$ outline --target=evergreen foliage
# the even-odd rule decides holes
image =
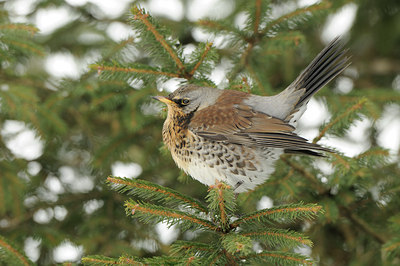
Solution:
[[[138,6],[132,5],[128,16],[106,17],[92,1],[80,6],[57,0],[35,0],[24,16],[32,22],[42,9],[67,8],[75,18],[50,33],[42,34],[30,23],[18,23],[10,8],[13,1],[0,1],[0,264],[55,265],[54,249],[67,240],[83,248],[81,263],[89,265],[121,264],[126,265],[199,265],[210,264],[293,265],[318,263],[322,265],[397,265],[400,259],[399,189],[400,185],[399,154],[382,148],[379,135],[387,113],[399,114],[398,68],[400,37],[399,1],[325,1],[306,7],[297,7],[297,1],[236,0],[226,16],[216,19],[206,18],[193,22],[186,15],[178,20],[153,16]],[[261,95],[272,95],[284,89],[323,46],[320,40],[320,31],[328,16],[349,3],[357,5],[357,13],[354,24],[348,35],[349,54],[353,55],[351,68],[340,77],[352,81],[354,88],[349,91],[341,91],[340,82],[331,84],[319,92],[315,98],[326,107],[331,117],[320,126],[313,142],[323,144],[328,139],[339,139],[349,143],[358,141],[347,133],[361,121],[368,121],[364,149],[358,154],[350,157],[338,151],[323,158],[283,155],[269,180],[252,191],[237,196],[222,182],[209,189],[179,172],[161,141],[162,119],[166,112],[148,97],[159,93],[167,82],[187,83],[241,90]],[[49,74],[45,67],[46,56],[57,53],[72,54],[80,65],[87,65],[86,58],[91,58],[87,72],[79,73],[78,77],[60,79]],[[39,155],[32,157],[16,153],[13,145],[15,137],[27,132],[33,132],[42,147]],[[111,169],[116,162],[134,162],[142,166],[138,179],[113,177]],[[177,229],[177,240],[170,245],[161,241],[153,225],[163,221]],[[133,30],[133,36],[115,42],[105,30],[112,23],[127,25]],[[38,242],[38,259],[21,251],[28,238]],[[212,77],[214,68],[227,68],[227,79],[217,85]],[[265,195],[273,200],[273,207],[259,210],[256,206]],[[193,33],[202,31],[214,35],[208,40],[202,40]],[[6,131],[11,123],[18,125],[18,132]],[[308,256],[299,253],[299,247],[308,250]],[[192,2],[182,0],[186,9]]]
[[[197,230],[209,235],[207,243],[188,241],[176,241],[171,248],[172,256],[153,257],[149,260],[137,258],[132,259],[132,264],[136,263],[169,265],[170,261],[174,265],[183,263],[198,265],[219,265],[223,264],[236,265],[254,262],[293,265],[313,263],[306,257],[286,250],[305,245],[312,246],[312,241],[298,232],[274,227],[303,220],[312,218],[322,209],[314,204],[293,204],[265,209],[243,215],[239,218],[235,208],[236,204],[233,190],[224,183],[220,183],[210,188],[206,198],[209,205],[204,211],[199,212],[198,204],[187,206],[187,202],[198,202],[187,196],[182,196],[179,192],[140,180],[128,180],[124,178],[110,177],[108,180],[113,188],[120,192],[142,196],[147,200],[158,202],[158,204],[138,201],[131,199],[125,202],[126,211],[128,215],[147,224],[163,222],[170,226],[176,226],[183,231],[192,230]],[[88,265],[99,263],[110,263],[125,260],[125,258],[113,259],[94,256],[83,258],[83,262]],[[264,243],[270,248],[255,252],[253,248],[254,243]],[[169,205],[170,200],[175,201],[178,197],[181,204],[172,209],[162,205]],[[283,247],[286,251],[280,251]]]

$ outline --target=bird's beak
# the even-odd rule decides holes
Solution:
[[[157,100],[166,104],[170,104],[174,102],[172,101],[168,98],[164,96],[152,96],[153,99]]]

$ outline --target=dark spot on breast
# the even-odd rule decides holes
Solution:
[[[241,162],[237,162],[236,165],[238,168],[243,168],[245,166],[245,162],[243,161],[239,161]]]
[[[254,165],[253,163],[249,162],[247,164],[248,167],[246,168],[251,171],[256,171],[257,169]]]

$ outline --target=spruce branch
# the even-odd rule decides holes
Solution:
[[[153,75],[157,75],[176,78],[180,77],[180,75],[175,73],[160,71],[147,67],[147,69],[141,68],[122,67],[114,66],[108,66],[96,64],[94,64],[89,67],[92,69],[97,70],[99,74],[104,71],[107,71],[115,73],[117,72],[126,73],[148,74]]]
[[[284,221],[288,222],[292,222],[298,219],[309,219],[314,217],[321,211],[322,207],[315,204],[305,204],[300,203],[296,204],[292,204],[276,207],[265,209],[248,214],[235,221],[230,225],[233,227],[237,227],[242,224],[245,223],[249,224],[259,222],[266,222],[271,221],[280,222]]]
[[[229,215],[232,214],[235,209],[235,204],[234,195],[233,191],[230,186],[227,185],[218,181],[216,185],[210,186],[209,193],[206,198],[209,205],[208,204],[209,209],[215,212],[219,215],[219,219],[221,228],[226,231],[229,220]]]
[[[199,258],[193,256],[187,257],[183,257],[163,256],[155,256],[157,257],[153,257],[144,259],[145,265],[168,265],[172,266],[179,265],[177,266],[201,265],[199,261]]]
[[[32,36],[40,30],[38,28],[31,25],[16,23],[17,24],[12,23],[10,24],[0,24],[0,31],[7,30],[20,30],[24,32],[30,32]]]
[[[118,45],[113,46],[111,50],[106,52],[103,56],[103,60],[107,60],[109,59],[123,49],[129,45],[131,45],[133,44],[135,39],[132,37],[128,37],[127,39],[120,41]]]
[[[161,201],[167,203],[173,204],[173,206],[177,206],[181,205],[196,209],[201,212],[208,212],[207,208],[200,202],[188,196],[186,196],[172,189],[165,187],[143,180],[137,179],[133,179],[117,177],[110,176],[106,179],[110,184],[116,185],[111,187],[112,189],[117,191],[120,193],[127,193],[127,195],[137,195],[137,196],[147,200],[154,199],[152,200]]]
[[[178,56],[173,49],[166,41],[163,36],[159,33],[154,25],[148,20],[149,14],[146,14],[143,9],[139,9],[138,7],[135,7],[131,9],[132,14],[134,15],[133,19],[136,20],[140,20],[154,36],[155,38],[162,46],[167,52],[176,64],[178,67],[181,73],[185,73],[185,67],[181,60],[180,60]]]
[[[25,256],[23,252],[22,252],[6,239],[0,235],[0,260],[7,263],[14,265],[33,265],[33,263]]]
[[[193,68],[189,73],[190,76],[193,76],[196,71],[200,66],[206,57],[211,48],[213,44],[214,43],[210,42],[206,44],[204,51],[201,56],[199,60]]]
[[[224,248],[228,253],[237,255],[238,254],[243,255],[247,255],[253,252],[253,242],[251,238],[244,235],[242,234],[231,233],[224,235],[224,236],[221,242],[221,243]]]
[[[140,266],[144,265],[148,265],[148,263],[146,263],[146,261],[136,257],[131,257],[121,256],[118,261],[120,263],[124,265],[136,265],[136,266],[140,265]]]
[[[178,225],[185,230],[190,229],[206,229],[217,232],[220,231],[218,227],[214,226],[210,221],[200,218],[194,215],[188,214],[184,212],[151,204],[145,203],[139,203],[132,200],[128,200],[125,204],[127,214],[133,216],[131,217],[136,217],[145,222],[153,221],[154,222],[167,222],[169,226]]]
[[[356,160],[361,160],[365,158],[377,156],[382,157],[386,157],[390,155],[388,150],[386,150],[379,148],[374,148],[376,149],[371,149],[364,152],[360,154],[355,157]]]
[[[383,253],[384,251],[390,259],[394,259],[396,257],[400,257],[400,237],[395,237],[383,245],[382,249]]]
[[[241,33],[230,24],[229,25],[223,24],[219,21],[212,20],[208,19],[202,19],[198,21],[197,20],[196,24],[201,27],[205,28],[214,32],[221,32],[232,33],[236,33],[236,35],[241,36]]]
[[[81,259],[81,262],[85,265],[91,265],[95,266],[99,265],[121,265],[125,263],[123,262],[122,262],[117,259],[107,257],[98,255],[94,255],[92,256],[87,256]]]
[[[285,229],[266,229],[266,230],[243,232],[239,233],[244,236],[245,236],[262,241],[273,247],[279,246],[286,247],[295,247],[301,245],[306,245],[312,247],[313,244],[311,240],[304,236],[300,233],[294,231],[290,231]]]
[[[267,252],[263,252],[246,256],[241,257],[241,258],[249,261],[250,262],[263,263],[267,263],[273,265],[296,265],[296,266],[300,264],[305,265],[313,265],[313,262],[311,261],[306,257],[302,255],[293,253],[289,253],[277,251],[269,251]]]
[[[171,254],[174,255],[191,255],[196,254],[196,255],[201,257],[208,256],[215,252],[217,248],[209,244],[191,241],[184,241],[178,240],[173,243],[171,247]]]
[[[313,143],[317,143],[326,133],[331,128],[338,123],[343,120],[343,118],[347,117],[359,110],[363,108],[363,106],[367,103],[367,99],[365,98],[363,98],[360,100],[355,104],[345,110],[341,115],[337,116],[334,120],[329,123],[321,130],[319,135],[318,136],[314,138]]]
[[[261,34],[263,35],[268,33],[269,31],[274,30],[275,27],[289,20],[305,14],[314,12],[320,10],[327,9],[331,7],[331,3],[329,2],[321,2],[323,3],[316,4],[309,6],[297,9],[274,20],[268,23],[267,25],[263,30]]]
[[[8,38],[9,39],[4,39],[4,37],[1,41],[6,44],[8,44],[14,46],[14,49],[18,48],[23,51],[28,52],[41,56],[45,55],[44,54],[43,50],[38,46],[33,44],[33,43],[28,42],[24,42]]]
[[[254,29],[254,34],[256,37],[259,33],[259,29],[261,17],[261,10],[262,0],[256,0],[256,4],[255,2],[256,8],[255,14]]]

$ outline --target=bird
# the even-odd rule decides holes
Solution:
[[[163,142],[170,151],[173,159],[178,167],[193,178],[210,187],[224,182],[233,189],[236,194],[246,192],[265,182],[275,170],[274,165],[281,155],[286,153],[320,156],[333,151],[311,142],[295,133],[296,126],[299,119],[305,111],[310,98],[330,81],[340,74],[349,64],[349,57],[346,56],[347,50],[340,38],[336,37],[325,47],[287,88],[278,94],[271,96],[260,96],[241,91],[228,89],[224,90],[192,84],[183,85],[167,96],[153,96],[153,98],[167,105],[167,116],[164,122],[162,132]]]

